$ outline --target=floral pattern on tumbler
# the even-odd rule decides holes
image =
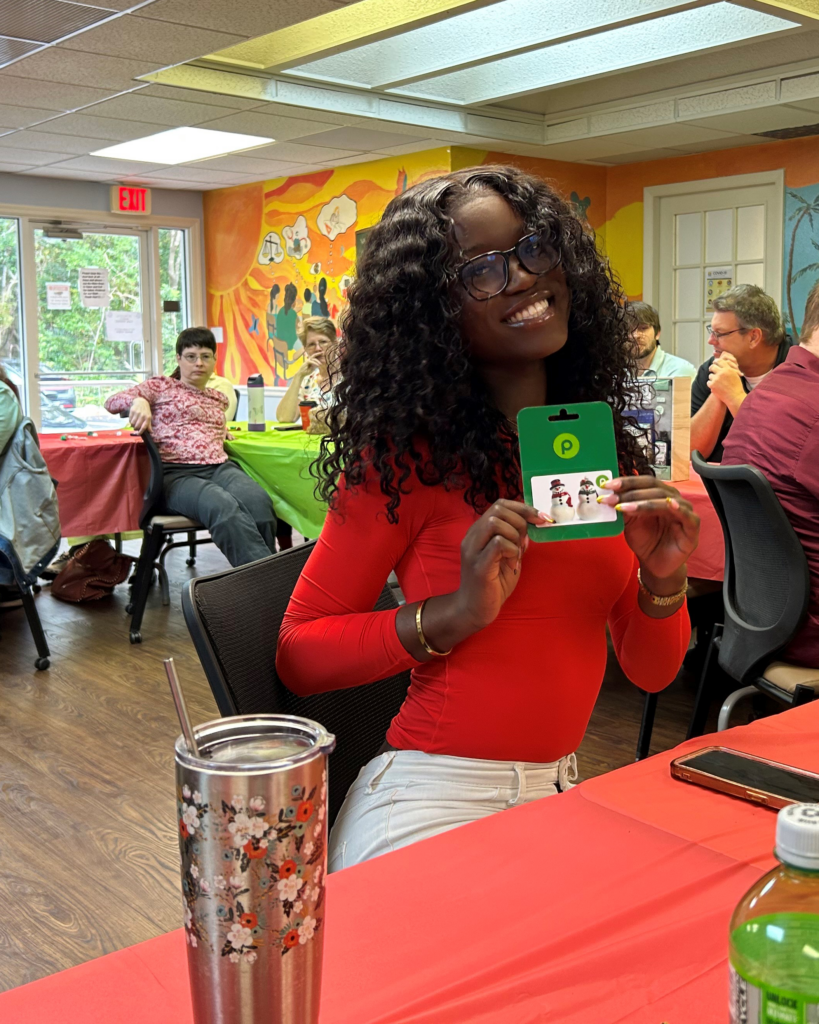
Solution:
[[[183,784],[177,793],[186,943],[195,949],[202,943],[234,964],[254,964],[265,943],[277,949],[282,956],[312,941],[323,925],[326,825],[325,818],[327,775],[323,769],[320,787],[292,786],[288,805],[270,810],[263,795],[246,798],[238,793],[215,809],[203,800],[202,795]],[[207,833],[221,841],[223,871],[206,878],[199,857]],[[205,934],[204,920],[215,920],[203,904],[214,905],[218,934]],[[252,892],[264,894],[251,910],[246,896]]]

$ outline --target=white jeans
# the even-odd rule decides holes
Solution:
[[[578,776],[574,753],[549,764],[482,760],[402,750],[382,753],[365,765],[348,792],[330,835],[328,870],[339,870],[508,808],[553,795],[571,788]]]

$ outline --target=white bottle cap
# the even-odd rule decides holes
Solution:
[[[783,808],[779,811],[777,819],[775,856],[781,861],[793,867],[819,871],[819,803],[802,803]]]

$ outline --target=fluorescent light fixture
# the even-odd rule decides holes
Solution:
[[[726,2],[708,5],[605,31],[509,57],[389,90],[395,94],[458,105],[478,104],[502,100],[583,79],[709,49],[720,49],[728,44],[800,27],[796,22]]]
[[[543,0],[503,0],[478,9],[455,15],[445,20],[287,69],[285,74],[366,88],[379,88],[417,80],[520,50],[532,50],[538,46],[634,18],[643,18],[687,4],[688,0],[585,0],[551,0],[546,13]]]
[[[89,155],[122,160],[141,161],[156,164],[173,165],[193,162],[230,153],[257,148],[272,143],[274,139],[256,136],[191,127],[179,127],[152,135],[107,147],[94,152]]]

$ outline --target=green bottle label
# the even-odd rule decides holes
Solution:
[[[748,920],[731,934],[730,976],[730,1024],[819,1024],[819,915],[796,912],[785,912],[765,915]]]
[[[730,1024],[819,1024],[819,1002],[812,1001],[812,997],[795,994],[763,984],[757,985],[741,976],[731,964],[730,969]]]

